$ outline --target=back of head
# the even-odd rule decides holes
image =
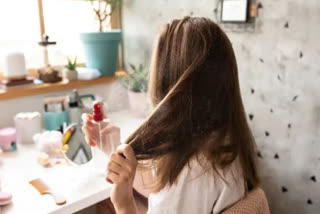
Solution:
[[[166,24],[160,34],[154,53],[151,69],[151,73],[149,85],[149,94],[155,108],[149,117],[127,140],[135,151],[138,160],[153,160],[156,164],[160,180],[159,188],[173,184],[182,170],[192,157],[203,154],[207,157],[214,169],[227,167],[238,157],[246,180],[251,187],[256,186],[258,182],[254,154],[254,140],[247,123],[240,93],[236,61],[230,41],[222,30],[210,19],[186,17],[180,20],[173,20],[171,24]]]

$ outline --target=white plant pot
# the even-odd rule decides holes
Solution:
[[[148,107],[147,94],[142,92],[138,92],[128,91],[129,103],[131,113],[138,117],[144,118],[147,116],[148,112]]]
[[[72,81],[77,80],[78,76],[78,74],[76,70],[74,70],[64,69],[63,72],[63,77],[69,79],[67,80]]]

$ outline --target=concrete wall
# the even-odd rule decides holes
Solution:
[[[260,9],[254,32],[236,32],[230,31],[228,26],[223,26],[231,40],[237,56],[242,94],[251,127],[255,136],[259,151],[259,166],[262,178],[262,184],[267,194],[271,208],[272,213],[278,214],[283,213],[297,214],[308,213],[320,213],[320,79],[320,1],[316,0],[303,1],[299,0],[273,1],[261,1],[262,9]],[[216,5],[216,0],[177,0],[173,1],[165,0],[127,0],[123,9],[124,51],[126,62],[149,64],[154,38],[163,23],[186,15],[205,16],[215,20],[214,9]]]

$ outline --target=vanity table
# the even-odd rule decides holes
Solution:
[[[74,213],[90,206],[110,197],[111,185],[105,181],[105,177],[94,173],[89,163],[81,166],[72,166],[64,164],[58,164],[48,168],[43,167],[37,163],[38,150],[34,144],[29,145],[18,145],[18,150],[14,152],[8,152],[3,154],[0,158],[0,175],[2,182],[2,190],[9,192],[14,196],[11,204],[2,208],[2,214],[38,213],[43,214],[47,213],[54,214],[69,214]],[[144,120],[133,116],[127,111],[123,111],[116,112],[108,115],[112,123],[121,128],[121,141],[123,142],[127,136],[131,134]],[[42,195],[27,182],[36,178],[41,178],[53,189],[60,193],[67,199],[67,203],[60,206],[56,205],[51,195]]]

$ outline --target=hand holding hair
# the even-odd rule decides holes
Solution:
[[[117,213],[132,213],[132,214],[136,213],[136,206],[134,201],[133,192],[133,183],[135,176],[137,166],[138,162],[137,161],[133,150],[130,145],[126,144],[121,144],[123,145],[118,146],[117,150],[110,155],[109,161],[107,165],[107,169],[106,178],[107,182],[114,184],[112,189],[111,196],[111,200],[115,207]]]

